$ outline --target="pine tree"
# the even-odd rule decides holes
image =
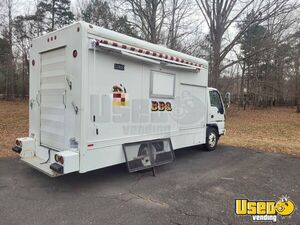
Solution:
[[[87,22],[109,29],[113,28],[112,27],[113,15],[107,2],[106,1],[98,0],[91,0],[87,5],[85,9],[82,10],[82,19]]]
[[[85,8],[81,10],[82,19],[85,21],[102,27],[116,31],[120,33],[127,34],[127,35],[137,37],[136,33],[137,33],[131,24],[130,24],[126,15],[122,16],[114,15],[114,13],[112,12],[108,2],[107,1],[99,0],[91,0],[86,6]]]
[[[10,46],[8,40],[4,38],[0,38],[0,50],[1,48],[0,55],[0,90],[2,90],[2,93],[9,94],[9,90],[10,86],[9,84],[10,80],[9,72],[10,58],[11,51]]]
[[[37,8],[37,17],[38,21],[43,22],[46,26],[46,31],[53,31],[71,23],[74,21],[74,15],[70,9],[70,0],[41,0],[38,5]]]

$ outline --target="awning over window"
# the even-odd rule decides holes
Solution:
[[[118,53],[132,58],[134,59],[143,61],[147,63],[161,64],[166,67],[168,67],[196,71],[205,67],[201,64],[194,63],[177,57],[161,53],[148,50],[147,49],[137,48],[133,46],[127,45],[117,42],[106,39],[90,39],[89,48],[97,50],[105,50]]]

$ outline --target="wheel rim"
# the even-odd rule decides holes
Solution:
[[[215,147],[216,143],[216,139],[217,141],[215,133],[210,133],[208,139],[208,143],[210,147]]]

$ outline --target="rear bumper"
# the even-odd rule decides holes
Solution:
[[[70,173],[79,171],[79,155],[77,152],[69,151],[67,150],[58,152],[56,151],[52,151],[48,150],[48,155],[49,153],[48,159],[42,158],[38,156],[26,157],[22,157],[22,152],[21,155],[21,160],[30,166],[38,170],[51,177],[55,177]],[[63,159],[61,163],[58,159],[58,162],[56,156],[64,158]]]
[[[20,155],[21,161],[34,168],[40,171],[49,176],[54,177],[74,172],[79,171],[79,152],[70,150],[59,151],[49,148],[38,145],[36,146],[35,140],[30,137],[25,137],[23,138],[17,138],[16,143],[12,148],[12,150]],[[57,158],[61,158],[61,161],[57,159]]]
[[[22,161],[28,165],[51,177],[56,177],[61,175],[63,175],[56,172],[51,169],[50,168],[51,162],[45,163],[45,160],[41,159],[37,157],[33,157],[29,158],[21,158],[21,162]]]

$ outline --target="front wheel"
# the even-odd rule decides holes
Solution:
[[[205,146],[207,151],[211,151],[215,150],[216,147],[218,142],[218,134],[216,130],[217,129],[212,128],[208,128],[207,131],[206,142]]]

